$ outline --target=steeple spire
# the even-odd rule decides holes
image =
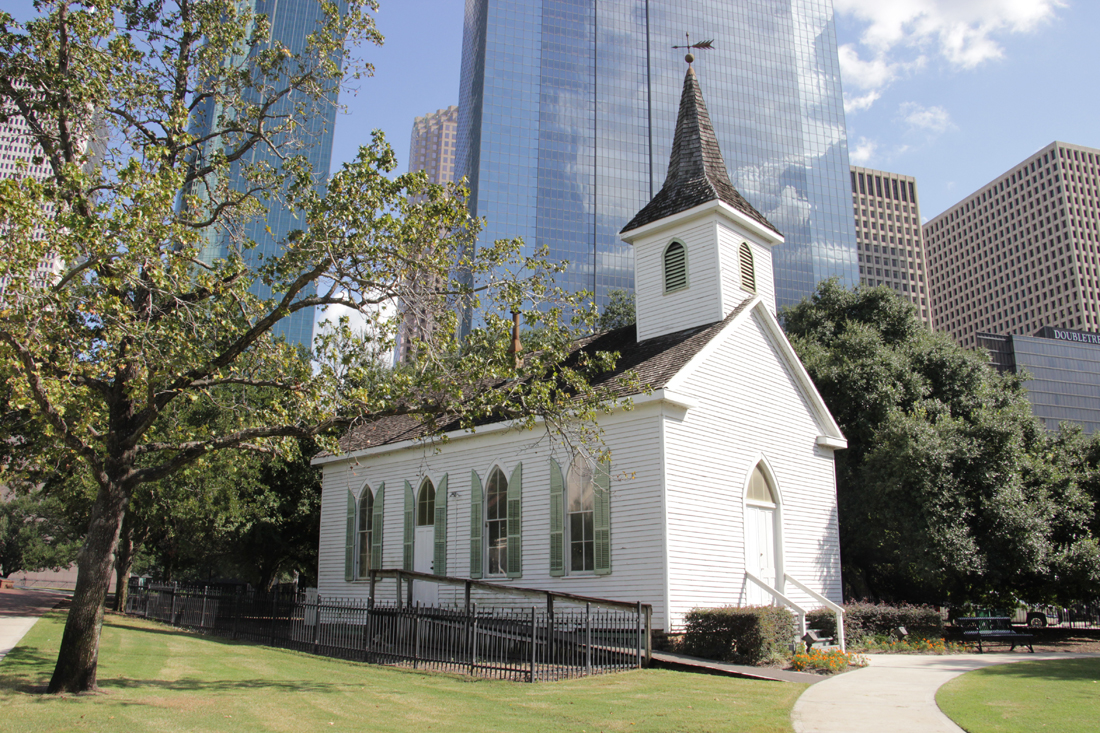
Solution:
[[[694,69],[689,65],[693,58],[688,53],[689,66],[686,73],[667,176],[661,191],[622,229],[623,233],[714,200],[719,200],[778,233],[777,229],[737,192],[730,181]]]

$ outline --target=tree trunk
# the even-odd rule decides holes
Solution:
[[[67,619],[54,672],[48,687],[48,693],[68,692],[73,693],[95,691],[99,642],[104,612],[105,599],[113,567],[113,558],[125,512],[126,498],[121,488],[113,484],[108,486],[101,486],[92,510],[88,533],[77,559],[78,571],[76,586]]]
[[[131,512],[127,512],[123,521],[115,557],[116,590],[113,609],[117,613],[125,612],[128,595],[128,584],[134,559],[135,549],[135,528],[133,524]]]

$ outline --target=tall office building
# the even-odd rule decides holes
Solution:
[[[440,184],[455,181],[455,156],[457,132],[458,107],[453,105],[429,114],[415,118],[411,134],[409,172],[421,170],[427,172],[430,182]],[[395,361],[399,363],[409,360],[416,343],[427,336],[435,322],[430,307],[431,298],[425,298],[419,302],[415,296],[408,296],[399,304],[401,319],[395,347]]]
[[[930,221],[924,226],[935,328],[948,332],[961,346],[976,347],[978,332],[1029,335],[1046,326],[1087,331],[1100,331],[1100,150],[1054,141]]]
[[[837,275],[846,286],[858,282],[854,229],[847,192],[849,168],[832,0],[467,0],[461,73],[458,136],[458,175],[469,176],[472,212],[488,221],[481,241],[521,235],[529,246],[548,245],[551,259],[571,262],[557,282],[569,290],[592,290],[602,305],[613,288],[633,288],[632,250],[618,239],[618,231],[660,188],[665,177],[677,114],[683,53],[672,46],[713,38],[714,50],[699,50],[695,64],[708,81],[711,114],[733,185],[784,234],[786,242],[774,252],[777,302],[784,306],[809,294],[820,280]]]
[[[453,105],[429,114],[415,118],[411,134],[409,167],[410,171],[426,171],[432,183],[446,183],[455,180],[455,157],[457,138],[458,107]]]
[[[50,166],[41,159],[42,151],[34,141],[27,128],[27,123],[21,116],[12,114],[6,122],[0,122],[0,179],[20,179],[29,177],[41,181],[47,179],[51,174]],[[6,302],[20,287],[41,288],[49,285],[59,271],[62,264],[56,256],[51,255],[42,259],[32,274],[29,282],[23,284],[11,283],[9,276],[0,276],[0,303]],[[41,226],[37,226],[33,234],[34,239],[41,241],[45,234]],[[42,162],[35,164],[36,157]]]
[[[872,286],[886,285],[913,304],[920,319],[931,326],[931,315],[926,279],[926,257],[922,234],[918,194],[915,178],[888,172],[852,166],[850,178],[861,284]]]
[[[335,84],[324,98],[315,99],[292,93],[280,98],[267,113],[273,117],[294,116],[298,123],[294,128],[270,141],[284,155],[304,155],[310,164],[317,187],[323,187],[329,175],[338,90]],[[266,201],[268,214],[246,224],[240,231],[222,232],[211,236],[202,255],[206,259],[222,257],[239,240],[251,240],[257,245],[243,254],[248,262],[257,263],[278,255],[287,234],[303,224],[291,208],[281,203],[277,195]],[[270,26],[270,45],[280,44],[296,55],[306,50],[309,35],[318,32],[324,19],[321,0],[241,0],[250,4],[253,13],[266,15]],[[308,347],[312,345],[315,313],[306,309],[284,318],[276,324],[272,334]],[[267,146],[257,145],[231,169],[229,186],[241,190],[251,187],[243,169],[248,166],[264,163],[277,169],[282,166],[280,156]],[[213,99],[197,110],[192,120],[196,134],[204,135],[224,112]],[[252,285],[252,293],[267,299],[272,295],[270,288],[257,281]],[[253,57],[270,48],[267,44],[250,49]],[[343,8],[342,0],[337,0],[337,6]]]
[[[31,133],[26,120],[16,112],[13,104],[11,108],[4,110],[7,120],[0,123],[0,180],[32,178],[42,182],[52,176],[52,169],[44,159],[44,154]],[[43,288],[53,283],[65,265],[56,254],[48,254],[37,265],[26,283],[13,283],[8,276],[0,276],[0,303],[4,303],[21,288]],[[94,129],[78,137],[80,150],[90,155],[84,164],[88,171],[102,160],[106,141],[102,126],[93,121]],[[32,235],[39,242],[47,235],[42,225],[37,225]],[[15,88],[26,89],[24,85],[17,82]],[[5,236],[0,231],[0,241]]]

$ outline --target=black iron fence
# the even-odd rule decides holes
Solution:
[[[223,588],[150,583],[130,585],[126,613],[225,637],[333,657],[373,663],[432,669],[520,681],[556,680],[641,667],[649,653],[648,606],[619,604],[609,608],[587,604],[561,608],[549,602],[546,608],[491,608],[473,603],[460,607],[409,605],[400,600],[390,603],[369,600],[319,598],[315,595],[284,596]]]

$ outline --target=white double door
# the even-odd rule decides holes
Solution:
[[[434,560],[435,528],[431,525],[426,526],[418,526],[415,531],[414,546],[414,571],[428,573],[434,573],[433,564]],[[422,605],[436,605],[438,601],[438,584],[429,581],[417,580],[413,582],[413,603],[418,602]]]
[[[745,554],[746,570],[773,588],[777,588],[776,549],[776,532],[775,528],[776,510],[772,508],[748,505],[745,512]],[[775,599],[758,585],[750,581],[746,581],[747,605],[771,605]]]

